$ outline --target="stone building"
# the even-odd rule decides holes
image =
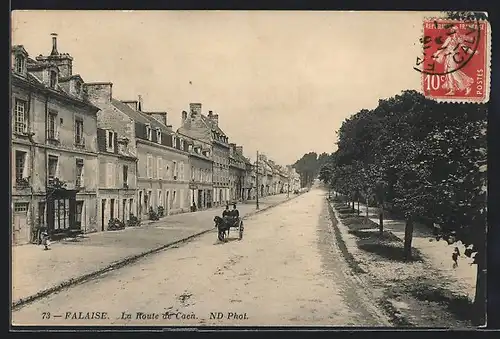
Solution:
[[[167,124],[167,112],[146,112],[142,110],[142,100],[122,101],[113,98],[112,91],[112,83],[93,83],[87,85],[89,96],[93,102],[101,108],[102,112],[98,117],[99,127],[105,129],[111,129],[124,138],[123,146],[130,155],[137,158],[136,169],[136,192],[134,214],[141,219],[147,218],[151,207],[156,213],[159,207],[163,207],[164,215],[174,214],[189,210],[188,180],[189,176],[188,153],[180,137],[172,130],[172,126]]]
[[[230,148],[228,138],[218,125],[218,114],[214,114],[211,110],[206,117],[202,112],[202,107],[201,103],[190,103],[190,113],[183,111],[181,126],[178,130],[178,133],[188,136],[193,139],[199,140],[212,145],[212,153],[213,169],[212,173],[213,189],[212,201],[214,206],[218,206],[226,204],[229,199],[229,158]]]
[[[243,199],[244,191],[244,183],[246,167],[245,159],[242,153],[242,147],[236,146],[236,143],[230,143],[229,166],[229,178],[230,191],[229,200],[236,201],[240,201]]]
[[[128,147],[129,139],[118,135],[118,133],[110,128],[106,129],[98,128],[97,133],[99,168],[99,189],[98,194],[100,201],[100,214],[98,217],[98,226],[97,230],[102,231],[107,230],[107,226],[110,219],[118,219],[126,223],[129,219],[131,214],[136,215],[135,197],[136,195],[136,166],[137,158],[128,152]]]
[[[21,244],[36,240],[38,230],[45,228],[53,235],[63,235],[73,231],[87,231],[96,221],[96,197],[97,149],[96,134],[97,124],[96,113],[99,109],[88,101],[84,88],[84,82],[80,76],[72,73],[72,57],[67,54],[60,54],[57,48],[57,35],[52,37],[52,50],[49,56],[39,56],[35,59],[30,58],[23,46],[13,46],[11,78],[12,90],[11,101],[12,113],[12,153],[12,178],[13,244]]]
[[[199,140],[193,139],[179,133],[179,135],[187,145],[187,150],[189,154],[188,163],[190,170],[189,191],[190,193],[189,198],[191,210],[195,211],[212,207],[213,184],[212,183],[212,171],[213,165],[211,153],[212,145]]]

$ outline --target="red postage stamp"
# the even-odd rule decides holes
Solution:
[[[417,58],[416,69],[422,73],[421,89],[425,96],[439,101],[456,102],[470,102],[483,103],[489,101],[490,65],[490,40],[489,23],[485,21],[461,21],[435,18],[425,20],[421,42],[423,46],[423,55]]]

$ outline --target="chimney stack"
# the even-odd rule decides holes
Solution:
[[[182,123],[184,123],[187,119],[187,113],[186,111],[182,111]]]
[[[88,83],[84,84],[88,94],[88,99],[95,105],[100,103],[102,104],[111,102],[112,96],[112,88],[113,84],[110,82],[97,82],[95,83]]]
[[[51,33],[52,39],[52,48],[51,55],[59,55],[57,48],[57,33]]]
[[[190,110],[191,114],[196,115],[201,115],[202,104],[200,103],[190,103]]]
[[[217,114],[213,114],[215,115],[212,115],[211,119],[216,126],[218,126],[218,121],[219,115]]]
[[[138,103],[137,108],[138,106],[137,110],[139,111],[142,111],[142,96],[140,95],[138,95]]]
[[[238,154],[243,156],[243,146],[236,146],[236,151]]]

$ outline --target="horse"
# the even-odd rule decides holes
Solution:
[[[230,224],[225,221],[222,217],[216,216],[214,217],[215,227],[219,228],[218,229],[218,236],[219,240],[223,241],[225,237],[229,236]],[[227,232],[227,236],[226,234]]]

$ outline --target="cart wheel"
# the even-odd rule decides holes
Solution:
[[[243,237],[243,229],[244,231],[243,223],[241,223],[239,229],[239,239],[240,241]]]

